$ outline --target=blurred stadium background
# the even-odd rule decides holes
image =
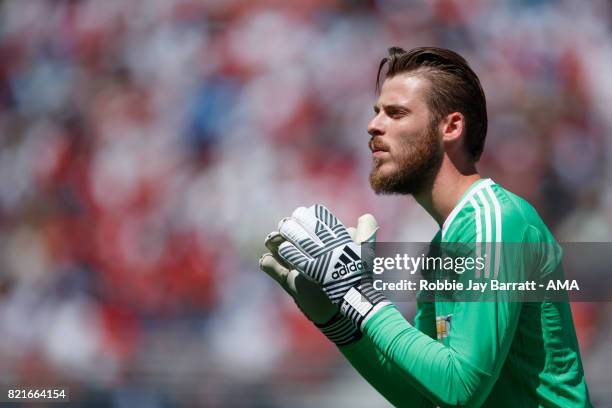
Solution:
[[[16,385],[68,384],[75,405],[93,407],[297,407],[330,406],[377,407],[388,406],[300,314],[284,293],[256,267],[265,235],[296,206],[323,201],[349,225],[364,211],[374,213],[382,226],[379,239],[429,241],[436,227],[411,198],[376,197],[370,190],[366,124],[372,114],[376,67],[389,46],[440,45],[462,52],[480,76],[488,98],[490,126],[481,172],[533,203],[560,241],[612,241],[611,136],[612,7],[608,1],[516,0],[496,3],[483,0],[379,0],[373,1],[307,0],[282,1],[212,0],[0,1],[0,383]],[[612,360],[612,308],[601,304],[573,304],[586,373],[595,406],[612,406],[609,371]]]

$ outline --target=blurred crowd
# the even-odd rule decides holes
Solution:
[[[439,45],[462,53],[480,77],[488,99],[489,131],[480,168],[483,174],[531,201],[560,241],[612,241],[611,130],[612,83],[607,79],[612,60],[612,8],[607,1],[517,0],[496,3],[483,0],[299,0],[287,2],[276,0],[6,0],[0,2],[0,368],[0,384],[69,384],[74,398],[89,406],[145,407],[311,406],[315,392],[328,403],[341,401],[364,384],[346,366],[338,352],[305,320],[289,298],[256,267],[265,235],[296,206],[324,202],[350,226],[362,212],[374,213],[382,227],[379,240],[430,241],[437,227],[410,198],[374,196],[366,180],[370,167],[366,128],[375,98],[376,69],[388,46]],[[574,310],[594,402],[611,400],[612,394],[595,364],[612,344],[612,330],[599,305],[580,304]],[[373,392],[360,401],[368,406],[385,403]]]

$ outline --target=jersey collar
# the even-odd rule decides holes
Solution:
[[[469,186],[451,212],[444,222],[442,228],[442,237],[443,239],[448,229],[457,215],[474,194],[486,187],[494,184],[493,180],[489,178],[485,179],[481,179],[477,180]]]

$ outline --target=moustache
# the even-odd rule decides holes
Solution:
[[[387,152],[390,150],[388,145],[385,144],[382,140],[374,138],[372,138],[369,142],[369,147],[372,152],[379,151],[383,151]]]

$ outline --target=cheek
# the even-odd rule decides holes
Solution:
[[[409,140],[395,140],[391,143],[389,143],[389,157],[395,160],[404,158],[405,156],[409,155],[410,150]]]
[[[388,145],[392,153],[396,155],[396,154],[410,150],[410,145],[416,141],[422,133],[415,129],[411,126],[406,126],[402,127],[398,127],[396,130],[388,140]]]

